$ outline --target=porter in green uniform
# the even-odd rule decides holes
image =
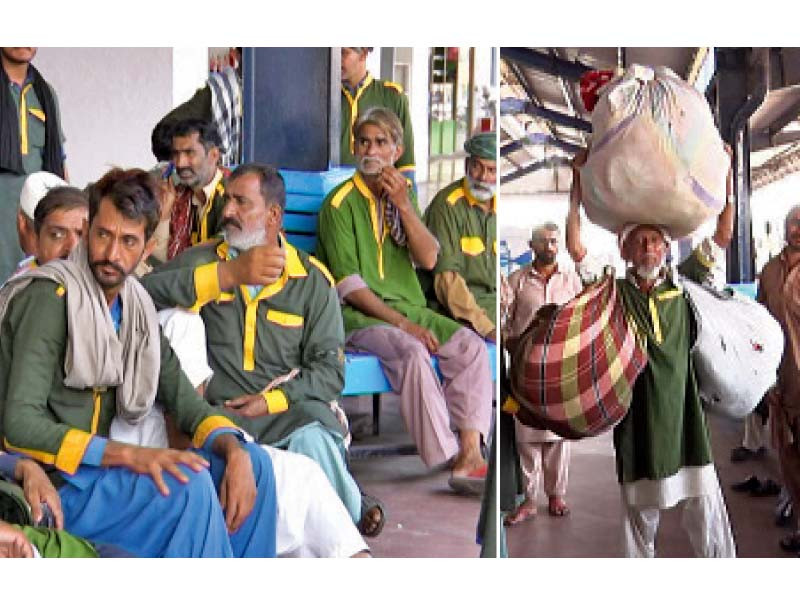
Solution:
[[[377,354],[392,386],[400,398],[401,413],[426,465],[434,466],[454,457],[451,486],[481,492],[487,467],[480,450],[480,436],[487,437],[491,407],[491,381],[485,344],[474,332],[428,308],[411,260],[426,269],[434,268],[439,245],[421,221],[412,188],[393,165],[402,152],[403,129],[397,116],[388,109],[375,107],[360,116],[355,129],[359,173],[336,188],[326,197],[319,215],[319,255],[332,271],[340,298],[346,303],[342,309],[349,348]],[[445,383],[442,387],[429,362],[432,354],[437,354]]]
[[[466,176],[452,183],[437,193],[425,213],[425,223],[440,243],[440,253],[433,273],[435,298],[430,301],[434,307],[456,320],[466,323],[482,336],[494,338],[496,319],[496,202],[494,191],[496,176],[496,133],[488,132],[475,135],[464,144],[469,155],[465,166]]]
[[[374,78],[366,69],[366,57],[371,48],[361,48],[343,47],[342,52],[342,72],[341,133],[340,152],[341,164],[356,165],[354,126],[358,117],[371,107],[384,107],[392,111],[399,119],[403,128],[403,152],[394,164],[402,174],[414,182],[415,176],[415,166],[413,136],[408,100],[399,84]]]
[[[199,312],[205,327],[209,365],[214,373],[205,390],[206,399],[214,406],[232,408],[228,401],[241,398],[253,407],[230,414],[233,419],[260,442],[307,455],[320,465],[356,523],[362,519],[361,494],[344,461],[346,428],[338,421],[335,404],[344,385],[344,334],[338,299],[328,272],[321,262],[290,245],[279,232],[285,195],[282,178],[273,168],[253,164],[240,166],[229,178],[229,199],[222,212],[226,241],[214,241],[185,251],[143,279],[143,283],[159,308],[183,307]],[[234,269],[255,252],[285,253],[285,263],[278,277],[265,285],[249,285],[254,279],[242,278],[226,289],[220,289],[220,271]]]

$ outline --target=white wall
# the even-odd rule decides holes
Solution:
[[[414,132],[414,147],[416,167],[416,179],[420,182],[428,181],[429,139],[429,57],[430,49],[426,47],[414,47],[412,52],[411,67],[412,94],[409,98],[411,116]]]
[[[173,107],[173,52],[171,48],[40,48],[34,62],[46,80],[54,86],[59,99],[64,133],[66,137],[67,166],[72,184],[82,187],[101,176],[111,166],[150,168],[155,160],[150,150],[150,136],[154,125]]]

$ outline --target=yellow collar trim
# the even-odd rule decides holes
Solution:
[[[378,267],[380,279],[384,279],[383,262],[383,241],[387,234],[388,227],[384,226],[382,230],[383,236],[379,235],[379,223],[383,223],[384,215],[378,215],[376,198],[363,179],[360,172],[356,172],[353,178],[353,182],[358,190],[366,199],[368,203],[372,228],[377,247],[378,255]],[[380,208],[384,209],[383,204]]]

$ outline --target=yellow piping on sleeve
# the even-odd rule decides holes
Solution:
[[[335,285],[334,279],[332,275],[325,265],[319,260],[313,256],[309,256],[309,261],[319,269],[329,282],[332,287]]]
[[[225,428],[240,429],[231,421],[225,417],[216,415],[208,417],[201,422],[196,429],[192,439],[193,446],[200,449],[204,444],[210,434],[216,429]]]
[[[351,180],[345,183],[333,197],[331,201],[331,204],[333,207],[338,209],[342,202],[349,192],[353,189],[353,184]]]

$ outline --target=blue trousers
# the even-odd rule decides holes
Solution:
[[[169,496],[162,496],[149,476],[136,474],[126,469],[83,466],[59,489],[65,520],[64,527],[73,534],[100,543],[112,544],[140,557],[275,557],[277,507],[274,474],[269,456],[257,444],[245,444],[252,461],[257,490],[257,496],[254,508],[242,526],[233,535],[227,532],[224,515],[218,501],[218,491],[225,469],[225,461],[210,452],[197,451],[210,462],[210,469],[196,473],[187,467],[179,467],[190,479],[185,485],[167,473],[163,474],[170,491]]]
[[[317,421],[304,426],[296,430],[275,445],[280,448],[307,456],[316,462],[322,469],[356,525],[361,520],[361,491],[348,469],[346,464],[344,443],[341,436],[330,431]]]

